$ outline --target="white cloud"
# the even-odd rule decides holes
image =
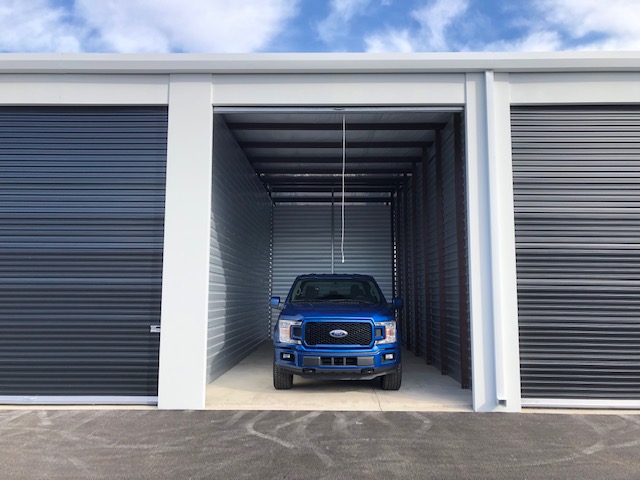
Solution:
[[[81,50],[81,44],[79,38],[81,32],[75,27],[67,22],[65,18],[65,11],[61,8],[54,7],[49,0],[0,0],[0,51],[12,51],[35,52],[41,51],[58,52],[76,52]]]
[[[549,31],[534,31],[526,36],[512,41],[508,41],[502,40],[484,45],[483,50],[489,52],[503,52],[514,52],[518,51],[537,52],[551,51],[560,50],[562,45],[561,40],[557,32]]]
[[[314,34],[331,49],[348,48],[355,34],[353,29],[362,27],[359,16],[379,24],[370,26],[364,40],[367,51],[443,51],[460,50],[493,51],[616,50],[640,50],[640,0],[535,0],[505,5],[502,9],[484,13],[471,0],[421,0],[419,8],[409,11],[411,3],[404,0],[330,0],[328,16],[316,20],[315,28],[305,32],[308,37]],[[247,52],[267,49],[279,35],[286,34],[302,0],[0,0],[0,51],[51,52],[101,51],[108,52]],[[499,39],[500,31],[516,32],[516,38]],[[404,15],[404,22],[388,26],[399,15]],[[291,37],[299,35],[299,29]]]
[[[107,51],[130,52],[168,52],[173,50],[195,52],[249,52],[263,49],[284,27],[287,20],[296,13],[297,0],[113,0],[97,2],[93,0],[76,0],[76,12],[95,33],[94,41],[96,48]]]
[[[461,29],[474,24],[474,19],[467,16],[469,4],[468,0],[433,0],[425,6],[410,13],[411,17],[417,22],[417,26],[397,28],[374,33],[365,38],[368,51],[443,51],[450,50],[517,51],[598,50],[640,50],[640,29],[637,24],[640,17],[640,0],[535,0],[526,7],[522,5],[518,8],[509,8],[504,11],[510,15],[503,17],[494,14],[495,21],[508,22],[511,27],[519,28],[521,33],[518,37],[506,40],[488,41],[484,37],[467,38],[463,44],[453,27],[457,23]]]
[[[414,46],[408,30],[404,29],[405,30],[392,30],[382,34],[368,36],[365,40],[368,52],[401,52],[405,53],[414,51]]]
[[[390,29],[385,32],[373,34],[364,39],[367,46],[367,51],[400,51],[404,52],[413,51],[443,51],[453,48],[446,34],[454,21],[464,15],[468,8],[468,0],[434,0],[427,5],[411,12],[411,16],[418,24],[418,28],[413,32],[408,29]]]
[[[56,6],[53,0],[0,0],[0,51],[27,52],[62,52],[95,51],[132,53],[184,51],[189,52],[248,52],[264,49],[285,27],[287,22],[297,11],[297,0],[76,0],[72,10]]]
[[[564,48],[581,49],[608,50],[640,50],[640,29],[637,24],[640,19],[640,2],[632,0],[538,0],[537,7],[543,17],[540,21],[550,28],[554,28],[572,41]],[[593,40],[593,36],[600,37]]]
[[[412,12],[412,16],[421,24],[421,41],[426,49],[440,51],[448,49],[450,46],[445,35],[446,30],[450,27],[453,21],[465,13],[468,7],[468,0],[436,0],[436,1],[418,10]]]
[[[330,11],[329,15],[317,24],[317,30],[320,40],[327,44],[331,44],[345,37],[348,30],[349,23],[354,16],[365,12],[371,0],[331,0],[330,5]]]

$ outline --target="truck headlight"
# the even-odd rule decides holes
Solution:
[[[298,344],[301,342],[299,340],[292,338],[291,331],[293,327],[300,327],[302,322],[299,321],[285,320],[280,319],[278,322],[278,333],[280,343],[294,344]]]
[[[385,322],[375,322],[375,327],[384,327],[384,338],[376,341],[376,345],[396,343],[397,339],[396,321],[389,321]]]

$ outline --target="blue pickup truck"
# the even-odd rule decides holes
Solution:
[[[279,297],[271,297],[270,306],[281,309],[273,334],[274,347],[273,384],[276,389],[290,389],[293,385],[293,375],[322,379],[367,380],[381,377],[381,387],[385,390],[397,390],[401,387],[402,376],[400,338],[394,310],[402,307],[402,299],[396,298],[388,304],[375,280],[370,276],[351,274],[310,274],[297,277],[283,305]]]

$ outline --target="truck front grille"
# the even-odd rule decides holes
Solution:
[[[318,345],[346,345],[369,346],[372,341],[372,327],[371,323],[365,322],[309,322],[305,324],[305,335],[304,339],[307,345],[315,346]],[[346,336],[339,338],[330,335],[330,331],[341,330],[348,332]]]

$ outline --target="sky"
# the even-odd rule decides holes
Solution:
[[[640,50],[640,0],[0,0],[0,52],[36,52],[191,53],[300,52],[453,52],[605,50]]]

